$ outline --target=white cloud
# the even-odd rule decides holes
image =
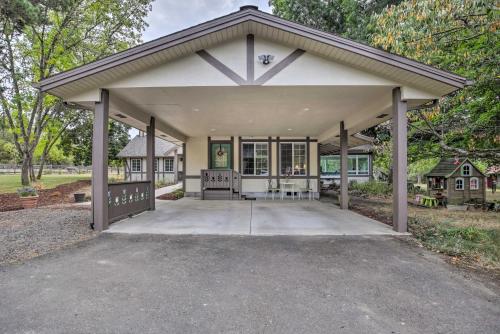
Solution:
[[[238,10],[240,6],[247,5],[257,5],[261,11],[272,12],[268,5],[268,0],[155,0],[152,5],[152,10],[149,14],[146,20],[149,25],[143,35],[143,41],[147,41],[167,35],[203,22],[222,16]]]

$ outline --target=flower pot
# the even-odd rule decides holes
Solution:
[[[76,203],[80,203],[85,201],[85,193],[74,193],[74,199]]]
[[[38,202],[39,196],[30,196],[26,197],[20,197],[20,200],[22,205],[24,209],[36,208]]]

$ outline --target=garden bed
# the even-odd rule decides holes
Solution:
[[[63,184],[51,189],[45,189],[39,190],[39,200],[38,205],[39,207],[58,204],[69,203],[73,203],[74,201],[73,193],[90,186],[90,180],[79,180],[71,183]],[[23,209],[17,193],[8,193],[6,194],[0,194],[0,212]]]

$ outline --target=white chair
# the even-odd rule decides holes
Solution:
[[[285,182],[287,183],[282,183],[281,186],[282,186],[280,192],[281,190],[281,200],[284,200],[284,196],[285,196],[287,192],[290,192],[292,197],[292,200],[294,200],[295,192],[295,184],[290,182]]]
[[[307,193],[308,195],[308,199],[311,201],[313,198],[313,190],[311,186],[310,185],[310,181],[308,180],[307,179],[305,187],[300,187],[299,192],[298,191],[299,200],[302,199],[302,195],[303,193]]]
[[[277,187],[273,186],[273,184],[272,180],[266,180],[265,183],[265,190],[266,188],[265,195],[265,199],[266,201],[269,193],[270,191],[271,193],[272,199],[273,201],[275,197],[275,193],[276,193],[280,191],[279,187]]]

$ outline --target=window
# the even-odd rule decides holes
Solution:
[[[321,156],[321,162],[320,160],[321,170],[321,174],[330,175],[336,175],[340,174],[340,157],[337,155],[333,156]]]
[[[280,175],[305,175],[307,166],[306,165],[306,143],[280,143]]]
[[[174,162],[173,158],[165,158],[164,163],[164,171],[167,172],[173,172],[174,170]]]
[[[157,172],[158,172],[159,158],[155,158],[154,165],[154,171]]]
[[[242,143],[242,167],[243,175],[268,175],[268,143]]]
[[[462,171],[461,175],[464,176],[470,176],[471,174],[471,165],[469,164],[464,164],[462,167]]]
[[[369,155],[348,155],[348,175],[369,175]],[[340,155],[335,155],[333,156],[322,156],[320,161],[321,169],[321,173],[324,175],[336,175],[340,174]]]
[[[479,179],[476,177],[472,177],[470,180],[470,190],[478,190],[479,188]]]
[[[455,190],[464,190],[464,179],[462,178],[457,178],[455,181]]]
[[[131,168],[132,172],[141,172],[141,159],[131,159]]]

